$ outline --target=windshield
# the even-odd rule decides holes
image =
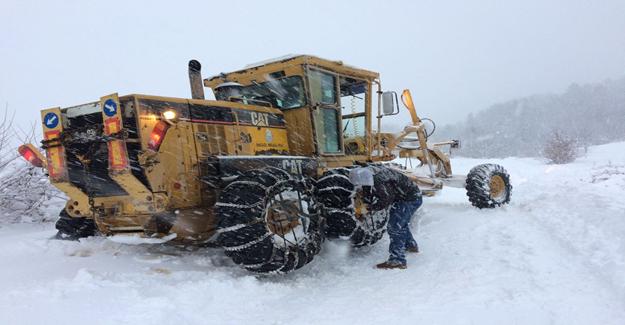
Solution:
[[[229,96],[228,100],[232,100],[239,101],[247,99],[271,104],[271,106],[282,109],[288,109],[297,108],[305,106],[305,99],[302,78],[299,76],[292,76],[276,79],[272,78],[265,82],[261,83],[255,83],[249,86],[241,87],[237,96],[231,97]]]

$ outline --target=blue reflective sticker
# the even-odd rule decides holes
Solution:
[[[52,112],[48,113],[44,116],[44,123],[47,128],[52,129],[56,127],[57,126],[59,122],[59,118],[57,114]]]
[[[117,111],[117,106],[116,102],[112,99],[109,99],[105,101],[103,110],[106,116],[111,117],[116,115]]]

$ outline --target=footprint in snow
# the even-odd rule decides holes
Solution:
[[[67,256],[78,257],[88,257],[92,255],[94,253],[89,249],[79,249],[74,251],[73,251],[66,254]]]

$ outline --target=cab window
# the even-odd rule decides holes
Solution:
[[[339,80],[340,86],[340,97],[342,120],[342,128],[346,154],[366,154],[366,127],[367,123],[366,112],[366,103],[368,87],[367,81],[341,76]]]
[[[313,107],[313,112],[317,145],[318,151],[322,154],[337,154],[342,152],[342,145],[339,126],[340,120],[340,110],[338,106],[338,98],[337,94],[338,90],[337,76],[330,73],[314,69],[309,69],[307,74],[309,79],[311,103]]]
[[[336,104],[336,80],[334,75],[320,71],[316,70],[309,70],[310,85],[310,89],[311,95],[313,102],[323,104]]]
[[[322,130],[322,132],[318,132],[317,135],[318,143],[322,152],[327,153],[337,153],[341,151],[339,137],[339,132],[337,127],[338,123],[338,116],[337,111],[333,108],[323,108],[316,110],[321,113],[317,120],[318,126],[317,131]]]
[[[306,104],[302,78],[299,76],[292,76],[275,79],[270,77],[268,81],[261,83],[255,83],[244,88],[242,92],[244,98],[254,99],[255,100],[268,103],[272,106],[284,110],[302,107]]]

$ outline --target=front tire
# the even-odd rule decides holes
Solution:
[[[474,207],[481,208],[494,208],[510,202],[512,187],[510,183],[510,177],[506,170],[501,166],[496,164],[482,164],[472,168],[467,177],[465,186],[469,200]]]
[[[318,210],[318,205],[308,182],[294,178],[285,171],[275,168],[267,168],[260,170],[253,170],[245,172],[223,189],[216,204],[216,213],[219,218],[218,229],[218,242],[224,249],[227,256],[231,257],[233,261],[248,270],[259,273],[284,273],[292,271],[310,263],[315,255],[319,253],[323,237],[323,220]]]
[[[373,245],[381,239],[384,235],[389,218],[390,206],[380,211],[367,211],[365,206],[356,191],[354,186],[349,179],[349,169],[345,168],[337,168],[328,171],[321,177],[317,183],[317,194],[326,214],[326,236],[334,238],[348,238],[354,247],[360,247]]]

